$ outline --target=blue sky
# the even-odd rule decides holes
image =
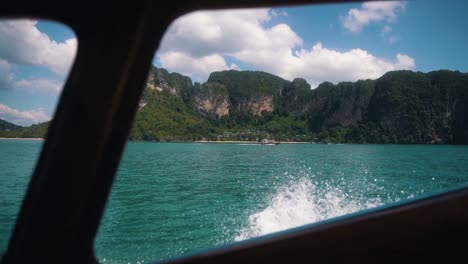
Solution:
[[[416,0],[408,2],[403,1],[299,6],[286,8],[199,12],[192,13],[175,21],[168,30],[154,59],[154,65],[190,76],[194,81],[205,82],[210,72],[230,69],[267,71],[289,80],[302,76],[314,87],[324,81],[337,82],[379,77],[389,70],[407,69],[426,72],[441,69],[468,71],[468,37],[466,33],[468,4],[461,0],[453,1]],[[27,125],[50,120],[63,84],[74,58],[78,44],[73,32],[65,26],[47,21],[6,21],[0,21],[0,118],[21,125]]]

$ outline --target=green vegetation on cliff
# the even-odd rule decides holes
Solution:
[[[135,118],[134,125],[129,139],[136,140],[149,140],[153,141],[168,140],[199,140],[208,135],[212,134],[213,130],[209,121],[205,119],[198,113],[189,107],[181,100],[166,90],[160,92],[156,90],[151,91],[147,90],[145,93],[145,99],[147,102],[138,112]]]
[[[166,93],[157,103],[159,108],[150,113],[145,107],[138,111],[132,138],[141,139],[153,139],[154,132],[159,134],[158,138],[169,140],[182,140],[202,138],[224,140],[232,139],[249,140],[265,137],[286,141],[310,141],[344,143],[451,143],[464,144],[468,143],[468,74],[451,71],[439,71],[427,73],[404,71],[389,72],[377,80],[362,80],[355,82],[343,82],[335,85],[326,81],[313,90],[304,79],[296,78],[291,82],[265,72],[237,71],[213,72],[206,83],[189,86],[188,78],[180,88],[174,82],[166,87],[173,95]],[[161,120],[161,115],[167,116],[168,111],[177,105],[181,110],[179,119]],[[186,99],[182,99],[180,91],[186,91]],[[165,106],[163,99],[171,103]],[[173,78],[168,73],[165,78]],[[163,79],[162,83],[172,83]]]
[[[253,71],[241,71],[231,70],[229,71],[215,72],[210,75],[207,83],[217,83],[225,86],[229,94],[229,99],[233,105],[239,105],[244,104],[249,100],[256,97],[265,96],[277,96],[282,88],[288,84],[289,82],[277,76],[265,72]]]

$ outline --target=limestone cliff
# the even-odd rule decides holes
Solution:
[[[206,83],[202,85],[196,84],[194,90],[194,98],[193,105],[196,110],[206,116],[214,118],[218,118],[229,115],[229,109],[231,105],[225,85],[219,84]]]
[[[311,97],[307,108],[308,112],[310,126],[313,130],[318,131],[326,130],[331,127],[340,126],[346,127],[364,121],[367,113],[367,108],[374,91],[373,86],[373,81],[369,80],[365,81],[359,81],[354,83],[350,82],[345,82],[334,85],[327,82],[323,83],[317,88],[311,92]]]
[[[175,97],[183,103],[192,116],[190,120],[205,119],[215,126],[240,129],[244,127],[254,128],[258,131],[288,135],[312,134],[342,142],[399,143],[468,143],[468,74],[451,71],[439,71],[428,73],[405,71],[389,72],[376,80],[364,80],[334,84],[325,81],[313,90],[304,79],[296,78],[291,82],[269,73],[249,71],[224,71],[212,73],[206,83],[193,85],[191,78],[175,73],[170,73],[163,69],[153,68],[150,72],[147,84],[142,100],[141,110],[147,107],[149,95],[166,93]],[[173,111],[180,112],[180,106]],[[169,120],[177,119],[169,116]]]
[[[148,75],[147,84],[148,89],[161,92],[164,90],[170,91],[169,92],[185,102],[191,101],[193,86],[192,81],[190,77],[184,76],[178,73],[170,73],[166,70],[160,68],[152,67]]]
[[[237,106],[237,110],[239,111],[243,111],[259,117],[263,116],[269,113],[273,112],[274,108],[273,101],[273,96],[271,95],[262,95],[257,97],[246,99],[240,102]]]

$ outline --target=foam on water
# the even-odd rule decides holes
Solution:
[[[383,204],[380,199],[359,199],[358,197],[350,195],[339,188],[326,184],[326,188],[318,187],[307,177],[303,177],[298,180],[276,188],[276,193],[272,195],[266,208],[250,215],[246,224],[234,238],[235,242],[296,227],[351,213],[365,209],[375,207]]]

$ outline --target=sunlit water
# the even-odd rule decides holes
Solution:
[[[235,242],[350,213],[412,198],[468,183],[468,146],[378,145],[326,145],[304,144],[268,146],[255,145],[178,143],[135,143],[128,143],[96,241],[95,250],[99,260],[104,263],[142,263],[169,258],[218,245]],[[30,174],[42,142],[8,141],[0,140],[0,249],[4,250]]]

